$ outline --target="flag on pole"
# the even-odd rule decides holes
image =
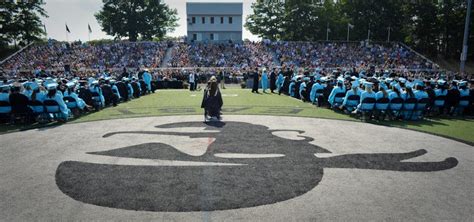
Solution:
[[[70,29],[68,27],[66,23],[65,28],[66,26],[66,31],[69,33],[71,33]]]
[[[90,25],[88,23],[88,29],[89,33],[93,33],[92,32]]]
[[[354,27],[354,25],[353,25],[349,23],[348,22],[348,27],[351,29],[355,28]]]

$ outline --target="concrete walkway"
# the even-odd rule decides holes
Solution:
[[[6,221],[95,220],[174,221],[363,221],[372,220],[431,221],[435,220],[472,221],[474,213],[474,150],[472,146],[424,133],[364,123],[308,118],[260,116],[224,116],[223,124],[203,124],[201,116],[177,116],[122,119],[64,125],[1,135],[0,162],[0,219]]]

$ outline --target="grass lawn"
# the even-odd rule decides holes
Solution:
[[[271,94],[252,94],[249,89],[231,88],[222,90],[224,102],[223,115],[280,115],[334,119],[352,121],[361,121],[348,115],[340,113],[324,108],[318,108],[308,103],[304,103],[298,100],[283,95]],[[128,102],[119,104],[117,107],[110,107],[99,112],[89,113],[69,122],[72,123],[111,119],[150,116],[183,115],[202,115],[203,111],[200,107],[202,96],[202,91],[192,92],[185,90],[161,90],[154,94],[145,96]],[[437,119],[428,119],[421,121],[392,121],[372,122],[367,124],[379,124],[422,131],[469,142],[474,143],[474,119],[447,118]],[[38,125],[28,126],[18,126],[0,125],[0,132],[9,132],[38,127]]]

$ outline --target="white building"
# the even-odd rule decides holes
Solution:
[[[243,3],[238,3],[228,2],[218,3],[214,2],[210,3],[200,2],[187,2],[186,6],[187,22],[187,35],[188,41],[242,41],[242,29],[243,23],[242,24]]]

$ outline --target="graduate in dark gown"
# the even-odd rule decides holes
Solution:
[[[277,77],[276,68],[273,68],[272,72],[270,74],[270,87],[271,93],[274,93],[274,91],[276,88],[276,79]]]
[[[253,92],[258,93],[258,87],[259,79],[258,68],[255,68],[255,70],[252,75],[253,81],[252,94]]]
[[[221,118],[220,114],[223,103],[222,96],[218,87],[217,79],[213,76],[211,78],[207,88],[204,90],[204,94],[202,102],[201,107],[205,109],[205,121],[209,120],[208,119],[208,116],[212,118],[214,117],[220,120]]]

